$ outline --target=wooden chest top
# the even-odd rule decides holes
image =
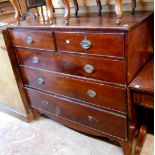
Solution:
[[[135,16],[131,15],[131,12],[126,12],[125,11],[124,16],[120,25],[117,25],[115,21],[115,13],[104,13],[102,17],[98,17],[98,14],[94,13],[86,14],[79,14],[79,18],[73,17],[71,17],[70,22],[66,25],[64,21],[63,17],[57,17],[56,24],[52,24],[48,21],[43,22],[43,21],[38,20],[31,22],[21,22],[21,24],[17,25],[18,24],[14,24],[7,26],[10,28],[19,28],[42,29],[46,29],[65,30],[83,30],[100,31],[108,31],[112,32],[117,31],[130,31],[138,25],[140,24],[152,14],[154,13],[150,11],[146,11],[148,12],[137,12]]]

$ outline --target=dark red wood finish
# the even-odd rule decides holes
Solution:
[[[148,62],[140,72],[134,79],[130,84],[129,87],[132,91],[133,89],[133,100],[135,103],[148,108],[154,108],[154,60],[152,57],[152,59],[148,61]],[[153,55],[152,56],[153,58]]]
[[[58,51],[66,51],[78,53],[83,53],[95,55],[104,55],[109,56],[124,57],[124,36],[123,34],[119,34],[111,33],[113,34],[103,33],[98,33],[76,32],[56,32],[55,35],[57,47]],[[82,48],[80,44],[84,39],[89,40],[91,44],[90,48],[88,49],[86,49]]]
[[[117,115],[114,113],[109,113],[108,111],[104,111],[100,109],[94,109],[93,107],[89,107],[66,99],[49,95],[30,89],[27,90],[28,94],[32,107],[45,111],[63,119],[68,119],[66,120],[72,121],[78,124],[80,124],[99,131],[104,133],[111,134],[122,139],[126,139],[127,137],[127,133],[126,128],[127,124],[126,120],[126,116],[121,115]]]
[[[151,55],[152,55],[154,46],[153,43],[153,32],[152,34],[154,28],[153,23],[152,23],[154,19],[153,20],[153,16],[150,16],[150,18],[146,19],[146,22],[142,22],[142,24],[138,26],[140,27],[134,29],[134,30],[129,33],[128,34],[125,41],[126,43],[126,51],[127,59],[128,77],[128,84],[131,83],[131,82],[136,75],[145,64]]]
[[[122,88],[111,86],[104,84],[91,82],[87,80],[77,79],[54,73],[50,72],[42,71],[31,69],[21,68],[21,72],[24,80],[24,82],[27,86],[31,87],[45,91],[51,92],[73,98],[88,102],[90,104],[98,105],[99,106],[108,108],[125,113],[126,113],[126,93],[125,88]],[[95,91],[96,95],[94,98],[88,96],[87,93],[90,90]],[[42,78],[45,82],[42,84],[38,84],[38,78]]]
[[[154,60],[152,57],[152,59],[148,61],[146,65],[144,66],[140,72],[134,79],[130,84],[129,87],[131,91],[133,97],[133,101],[134,103],[139,105],[140,106],[144,106],[142,107],[154,109]],[[143,124],[140,128],[138,138],[137,143],[134,154],[136,155],[140,155],[143,145],[144,144],[147,132],[147,126]],[[145,121],[144,123],[146,123]],[[153,58],[153,55],[152,56]]]
[[[56,24],[52,26],[47,22],[42,23],[36,22],[30,24],[26,23],[19,25],[9,27],[8,29],[14,50],[16,54],[25,87],[28,89],[27,94],[30,103],[36,111],[43,113],[57,121],[82,132],[94,135],[103,136],[119,142],[123,148],[125,155],[130,155],[131,153],[136,124],[135,113],[128,88],[127,89],[128,84],[141,69],[148,59],[153,48],[152,35],[153,15],[148,12],[142,12],[133,16],[129,13],[124,13],[124,18],[120,25],[115,25],[115,15],[105,13],[104,17],[98,17],[93,14],[88,16],[89,15],[80,16],[80,18],[73,18],[71,22],[67,25],[58,19]],[[91,73],[86,73],[82,68],[87,64],[92,65],[95,70]],[[28,46],[25,42],[28,36],[32,37],[34,42]],[[96,93],[94,98],[86,96],[89,89]],[[40,59],[39,63],[32,64],[31,61],[34,56]],[[80,43],[83,41],[87,41],[88,49],[84,49]],[[43,83],[38,85],[38,78],[42,78]],[[40,101],[43,99],[47,100],[43,106]],[[44,105],[48,104],[49,108]],[[11,54],[12,51],[7,51]],[[96,122],[91,122],[93,120]]]
[[[134,98],[133,96],[134,102],[134,103],[142,105],[145,107],[152,108],[154,108],[154,95],[153,94],[149,94],[142,92],[135,91],[134,94]]]
[[[151,93],[149,94],[154,94],[154,63],[153,54],[151,57],[153,58],[147,62],[147,63],[138,74],[133,80],[130,84],[129,87],[130,89],[135,90],[142,92]]]
[[[120,84],[125,85],[125,62],[123,61],[114,60],[97,57],[82,55],[76,55],[67,53],[55,52],[40,51],[34,50],[29,50],[18,48],[16,50],[16,54],[20,65],[22,66],[26,66],[36,68],[58,72],[66,73],[67,74],[74,75],[82,77],[92,78],[98,80],[99,80],[116,83]],[[85,65],[89,65],[93,66],[94,70],[92,73],[87,73],[84,69]],[[32,59],[37,57],[39,59],[39,63],[34,63],[33,64]],[[119,72],[116,71],[120,70],[119,71]]]
[[[55,46],[54,42],[53,33],[52,31],[47,31],[41,30],[43,31],[28,30],[24,29],[24,30],[17,29],[19,30],[9,30],[9,34],[11,38],[13,46],[18,47],[24,47],[29,48],[40,49],[53,50],[51,51],[55,50]],[[33,38],[32,39],[32,43],[27,43],[29,37]]]

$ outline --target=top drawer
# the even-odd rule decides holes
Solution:
[[[9,30],[9,35],[10,33],[11,40],[14,46],[17,46],[29,48],[41,49],[50,50],[55,50],[55,46],[54,42],[53,33],[49,31],[48,33],[48,31],[32,30],[18,29],[20,30]]]
[[[56,37],[57,49],[61,51],[75,52],[80,53],[85,53],[95,55],[104,55],[109,56],[124,57],[124,38],[123,34],[113,34],[99,33],[101,34],[93,33],[86,33],[68,32],[56,32],[55,35]]]

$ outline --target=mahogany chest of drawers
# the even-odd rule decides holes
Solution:
[[[10,0],[0,0],[0,22],[3,22],[8,20],[8,21],[12,19],[14,17],[15,11],[12,4],[11,4]]]
[[[79,19],[75,18],[67,26],[60,21],[55,25],[52,26],[48,23],[34,23],[9,26],[7,30],[3,32],[5,37],[9,55],[15,72],[19,72],[23,81],[18,81],[18,85],[22,86],[21,92],[27,99],[33,110],[44,114],[57,121],[70,127],[85,133],[109,138],[120,143],[124,150],[125,154],[131,154],[131,145],[135,127],[134,124],[135,120],[134,113],[128,92],[128,85],[148,59],[149,57],[149,52],[153,51],[152,32],[153,32],[152,25],[153,14],[147,12],[145,13],[138,13],[134,17],[126,12],[122,25],[115,25],[114,19],[114,15],[104,17],[88,16],[90,17],[83,16]]]

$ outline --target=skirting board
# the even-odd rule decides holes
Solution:
[[[30,122],[34,119],[32,111],[30,109],[29,113],[24,113],[17,111],[14,109],[10,107],[4,105],[0,105],[0,111],[4,112],[8,114],[21,120],[26,122]]]

